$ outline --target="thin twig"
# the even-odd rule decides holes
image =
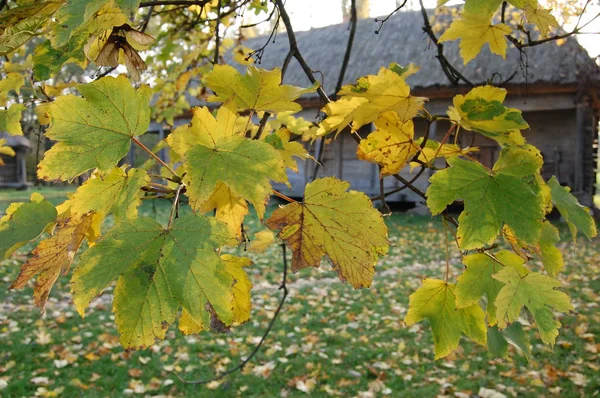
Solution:
[[[164,167],[176,178],[177,182],[181,182],[181,179],[177,173],[167,164],[148,148],[135,137],[132,137],[131,140],[142,149],[146,152],[153,158],[161,165]]]
[[[406,5],[407,1],[408,0],[403,0],[405,1],[383,19],[375,19],[374,22],[379,23],[379,28],[373,33],[378,34],[379,34],[382,29],[384,24],[397,12]]]
[[[221,21],[221,0],[218,0],[217,9],[217,18],[215,31],[215,50],[213,62],[215,65],[219,63],[219,58],[220,40],[219,29]]]
[[[168,222],[167,227],[168,229],[171,228],[174,219],[178,217],[178,210],[180,194],[184,186],[184,184],[180,184],[177,189],[175,195]]]
[[[191,380],[183,380],[180,375],[176,374],[181,381],[187,384],[205,384],[219,380],[229,375],[238,371],[243,371],[244,367],[250,362],[259,351],[271,331],[276,320],[283,307],[285,301],[289,293],[286,283],[287,283],[287,268],[288,270],[287,260],[286,245],[281,243],[282,250],[283,264],[282,281],[278,289],[283,291],[283,293],[278,306],[265,331],[261,339],[247,358],[242,361],[236,366],[224,372],[219,375],[209,379]]]

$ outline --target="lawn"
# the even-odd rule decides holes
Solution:
[[[357,291],[340,282],[326,263],[321,270],[304,270],[288,278],[290,296],[263,348],[244,371],[205,385],[184,384],[178,379],[208,378],[233,366],[250,353],[259,340],[278,304],[282,264],[280,247],[274,245],[263,255],[248,254],[255,262],[249,270],[253,284],[253,316],[251,321],[223,335],[209,333],[184,337],[172,326],[167,339],[144,351],[127,353],[120,347],[111,309],[111,291],[96,299],[83,320],[75,311],[68,290],[68,277],[61,278],[52,293],[46,315],[39,317],[39,310],[32,305],[31,287],[18,292],[7,290],[28,254],[23,249],[0,265],[0,397],[38,396],[93,397],[146,396],[243,397],[298,396],[422,397],[439,396],[531,396],[591,396],[600,389],[599,332],[600,258],[598,240],[590,241],[580,238],[575,246],[569,239],[560,244],[568,265],[561,277],[566,291],[573,297],[576,313],[558,316],[563,325],[557,343],[553,348],[542,344],[533,326],[528,328],[533,344],[533,359],[530,363],[513,349],[511,361],[488,359],[485,349],[464,339],[458,351],[443,360],[434,361],[432,336],[426,322],[407,327],[402,322],[411,295],[425,276],[442,277],[445,267],[445,239],[441,223],[430,218],[400,213],[387,218],[391,243],[390,254],[381,261],[372,288]],[[167,218],[168,206],[145,203],[140,212],[163,220]],[[453,276],[460,274],[459,253],[452,249],[450,254]],[[251,235],[262,228],[255,217],[247,224]],[[9,204],[0,195],[0,213]],[[27,198],[14,194],[9,200]],[[52,199],[59,202],[64,193]]]

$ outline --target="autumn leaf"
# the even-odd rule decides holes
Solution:
[[[496,326],[488,327],[488,356],[491,358],[502,358],[507,359],[509,358],[508,349],[509,344],[515,347],[524,354],[529,362],[531,359],[531,347],[529,335],[523,328],[519,322],[513,323],[505,329],[501,330]]]
[[[433,140],[427,140],[426,144],[421,150],[418,157],[419,162],[411,162],[410,165],[411,171],[416,167],[423,163],[431,167],[434,166],[435,160],[439,158],[448,158],[456,156],[467,156],[472,153],[476,152],[480,149],[476,147],[467,147],[461,148],[459,145],[446,143],[442,144],[440,142]],[[420,147],[422,144],[423,138],[416,140],[416,144]]]
[[[0,105],[5,106],[8,96],[12,92],[20,95],[20,89],[25,83],[23,75],[15,72],[6,73],[6,77],[0,80]]]
[[[547,271],[550,276],[555,277],[564,267],[563,253],[555,246],[560,240],[559,232],[557,228],[553,226],[550,222],[545,221],[543,225],[542,232],[539,242],[539,248],[541,260],[545,270]]]
[[[48,107],[52,122],[45,136],[58,141],[47,153],[37,168],[39,177],[48,180],[55,179],[70,180],[93,168],[97,168],[101,171],[109,171],[128,153],[131,138],[145,133],[150,123],[150,110],[149,105],[151,90],[147,85],[135,90],[125,76],[121,75],[117,78],[105,77],[88,84],[79,85],[78,90],[83,94],[84,99],[73,95],[61,96]]]
[[[280,155],[271,145],[262,141],[252,140],[235,134],[234,130],[236,114],[234,110],[223,105],[215,119],[206,108],[194,108],[191,124],[177,128],[167,139],[168,144],[184,159],[185,182],[191,206],[196,210],[207,211],[215,207],[209,202],[219,183],[226,185],[234,197],[240,197],[252,203],[261,219],[264,214],[266,203],[272,189],[269,181],[288,182],[284,164]],[[237,211],[242,211],[238,206]],[[229,203],[224,205],[230,207]]]
[[[420,149],[420,147],[414,140],[414,124],[412,120],[406,121],[402,121],[395,112],[388,112],[383,114],[375,123],[376,130],[371,133],[359,143],[357,150],[357,158],[381,165],[380,177],[398,173],[412,158]]]
[[[90,212],[94,212],[105,217],[112,212],[118,222],[128,218],[133,218],[137,217],[137,208],[141,203],[141,197],[143,193],[140,188],[150,181],[146,172],[143,170],[132,168],[127,171],[123,168],[117,167],[106,173],[97,173],[78,188],[70,198],[71,205],[70,212],[73,217],[80,217]]]
[[[18,103],[14,103],[6,110],[0,110],[0,131],[4,131],[11,135],[23,135],[23,132],[20,121],[21,120],[22,112],[26,109],[24,105]]]
[[[0,17],[0,55],[4,56],[14,51],[38,34],[40,29],[48,22],[50,16],[65,3],[62,1],[47,1],[21,5],[15,7],[4,11]]]
[[[580,230],[586,237],[591,238],[597,235],[596,225],[592,217],[589,212],[589,209],[581,205],[578,201],[570,192],[570,188],[561,186],[557,179],[553,176],[548,183],[549,187],[550,185],[552,201],[558,210],[565,219],[574,240]]]
[[[248,250],[258,253],[262,253],[275,242],[275,236],[273,232],[269,230],[263,230],[256,233],[250,243]]]
[[[558,22],[554,16],[550,12],[551,10],[542,8],[535,1],[535,7],[528,1],[525,7],[525,14],[527,21],[536,25],[540,32],[543,37],[548,37],[551,27],[555,28],[559,28],[560,26]]]
[[[6,139],[0,139],[0,155],[2,155],[14,157],[16,154],[14,150],[9,146],[4,145],[6,144]],[[1,157],[0,158],[0,166],[1,166],[5,165]]]
[[[487,42],[492,53],[500,55],[502,58],[506,58],[507,43],[505,36],[512,33],[512,29],[508,26],[502,23],[492,24],[490,16],[473,13],[464,13],[461,19],[454,20],[448,29],[437,39],[441,43],[461,39],[459,46],[461,56],[465,65],[477,56],[483,47]]]
[[[241,296],[246,282],[239,276],[233,276],[215,250],[219,247],[232,241],[225,225],[210,218],[199,215],[190,214],[176,219],[171,228],[166,229],[150,218],[127,220],[114,227],[94,246],[84,253],[72,279],[72,292],[77,310],[82,315],[92,298],[100,294],[114,279],[118,278],[113,306],[122,344],[127,348],[142,348],[151,345],[156,338],[164,338],[168,325],[175,321],[180,305],[187,319],[203,330],[220,330],[237,320],[234,310],[233,287],[242,289]],[[239,287],[233,279],[241,281]]]
[[[463,250],[475,249],[492,243],[505,223],[515,232],[518,238],[529,244],[537,243],[541,233],[544,210],[542,198],[528,183],[528,179],[538,173],[543,161],[538,151],[528,147],[524,148],[509,147],[502,150],[499,158],[491,171],[477,162],[461,159],[456,157],[447,160],[451,167],[435,173],[430,180],[431,184],[427,191],[427,204],[434,215],[440,213],[455,200],[464,199],[464,210],[460,215],[457,235],[460,246]],[[511,161],[519,158],[518,162]]]
[[[455,286],[441,280],[427,278],[423,281],[420,288],[410,296],[409,307],[404,322],[409,326],[427,318],[433,331],[435,359],[439,359],[448,355],[458,347],[461,335],[463,334],[470,338],[478,344],[485,345],[487,340],[487,331],[484,318],[485,316],[480,306],[476,304],[460,309],[455,306]]]
[[[533,316],[537,324],[541,339],[545,343],[553,345],[558,334],[559,322],[555,320],[551,308],[560,312],[572,311],[573,307],[568,296],[555,288],[562,286],[560,282],[548,276],[538,273],[529,273],[526,269],[519,270],[513,267],[506,267],[493,276],[497,280],[505,284],[496,297],[495,304],[497,308],[498,325],[501,329],[506,328],[509,323],[514,322],[519,318],[522,307],[526,306]]]
[[[17,249],[26,243],[40,236],[47,226],[55,221],[57,214],[55,207],[42,196],[38,193],[32,193],[30,202],[24,203],[14,203],[9,206],[5,214],[0,220],[0,259],[6,258]]]
[[[250,292],[252,288],[252,284],[247,274],[244,269],[252,264],[251,260],[245,257],[238,257],[227,254],[220,256],[225,265],[225,267],[234,280],[234,284],[232,290],[233,320],[232,323],[237,324],[241,324],[250,319],[250,313],[252,306]]]
[[[236,69],[228,65],[215,65],[213,70],[205,79],[206,85],[217,94],[209,97],[208,101],[224,102],[232,99],[240,110],[247,110],[272,112],[291,111],[298,111],[302,109],[300,105],[293,101],[305,93],[314,92],[318,86],[318,82],[309,88],[304,88],[281,84],[281,71],[278,67],[271,71],[263,70],[249,65],[246,75],[241,75]]]
[[[290,141],[291,133],[288,129],[282,128],[265,137],[265,142],[269,143],[279,152],[286,167],[298,173],[298,166],[295,157],[305,160],[308,159],[314,159],[308,152],[306,148],[302,143],[295,141]]]
[[[481,253],[470,254],[463,259],[466,268],[462,275],[458,277],[458,282],[454,290],[456,298],[456,308],[466,308],[478,303],[484,294],[487,298],[487,309],[488,323],[490,326],[497,324],[496,311],[494,301],[503,284],[494,279],[492,275],[496,273],[506,266],[511,266],[519,268],[523,266],[524,260],[512,252],[506,250],[502,250],[492,255]]]
[[[356,288],[370,286],[374,273],[374,267],[379,257],[386,254],[388,249],[387,230],[380,213],[375,209],[366,195],[355,191],[346,192],[350,184],[331,177],[316,180],[306,186],[303,202],[295,202],[275,210],[270,218],[265,222],[270,229],[280,229],[278,236],[293,250],[292,267],[293,272],[309,267],[319,267],[323,256],[327,255],[342,281],[346,281]]]
[[[352,129],[356,131],[363,125],[376,121],[384,112],[393,111],[397,113],[400,120],[407,121],[415,117],[422,108],[426,98],[420,97],[415,97],[410,94],[410,89],[403,76],[387,68],[381,68],[377,75],[369,75],[358,79],[356,84],[343,86],[338,94],[341,98],[328,104],[323,110],[328,116],[323,122],[324,127],[328,130],[339,132],[352,121]]]
[[[208,212],[214,210],[216,219],[225,223],[230,232],[240,240],[242,239],[242,225],[244,218],[249,212],[248,205],[245,199],[238,195],[234,194],[228,186],[222,182],[218,182],[214,191],[208,200],[200,209],[203,212]]]
[[[478,86],[465,95],[456,95],[453,99],[453,106],[449,106],[448,116],[462,127],[466,129],[478,132],[497,141],[502,145],[514,145],[521,146],[526,143],[519,131],[530,127],[523,119],[521,111],[514,108],[508,108],[503,105],[506,95],[506,89],[489,86]]]
[[[15,282],[11,285],[11,289],[19,289],[25,287],[28,281],[37,275],[33,297],[36,305],[42,307],[43,311],[50,292],[60,274],[65,275],[69,270],[77,251],[85,238],[93,220],[93,214],[88,214],[78,220],[71,219],[59,222],[55,228],[53,235],[49,238],[42,240],[33,252],[33,257],[24,264]]]

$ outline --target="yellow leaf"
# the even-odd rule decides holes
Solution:
[[[507,44],[505,36],[511,33],[513,29],[502,23],[492,25],[490,18],[478,14],[470,13],[462,15],[462,19],[455,20],[439,39],[439,42],[453,41],[460,38],[460,53],[463,59],[465,65],[476,57],[486,43],[489,44],[490,51],[505,58],[506,56]]]
[[[226,269],[233,278],[234,282],[232,289],[233,321],[234,324],[240,324],[245,322],[250,319],[251,303],[251,299],[250,292],[252,288],[252,284],[243,268],[250,266],[252,262],[249,258],[232,256],[233,255],[226,254],[221,256]]]
[[[352,120],[352,130],[358,130],[361,126],[376,121],[386,111],[396,111],[401,121],[408,121],[415,117],[422,108],[426,98],[412,96],[408,85],[402,76],[394,71],[386,68],[381,68],[377,75],[369,75],[358,79],[356,84],[343,86],[339,93],[340,99],[329,104],[323,109],[328,116],[323,123],[325,129],[340,131]]]
[[[462,148],[458,145],[445,143],[440,145],[439,142],[432,140],[428,140],[418,157],[418,160],[432,167],[436,159],[441,158],[448,158],[454,156],[465,156],[474,152],[476,152],[480,149],[476,147],[468,147]],[[411,172],[414,168],[419,166],[419,162],[410,162]],[[417,144],[421,145],[422,140],[418,140]]]
[[[25,105],[18,103],[14,103],[6,110],[0,110],[0,131],[4,131],[11,135],[23,135],[23,131],[22,129],[20,120],[21,120],[22,111],[25,110]]]
[[[254,63],[254,59],[250,57],[250,54],[252,54],[253,50],[244,46],[237,46],[233,51],[233,60],[238,63],[242,65],[253,65]]]
[[[383,114],[375,123],[377,129],[361,141],[357,149],[357,155],[359,159],[365,160],[377,164],[381,166],[381,177],[395,174],[401,170],[412,158],[420,148],[413,139],[414,135],[414,124],[412,120],[406,121],[402,121],[395,112],[388,112]]]
[[[549,32],[551,27],[555,28],[559,28],[558,22],[554,16],[550,14],[550,10],[542,8],[537,5],[537,7],[532,7],[532,5],[528,2],[525,8],[525,14],[528,21],[536,25],[543,37],[548,37]]]
[[[263,230],[256,233],[248,248],[248,250],[258,253],[262,253],[270,246],[274,243],[275,239],[274,233],[269,230]]]
[[[31,278],[37,275],[37,278],[34,290],[34,298],[35,304],[43,308],[50,292],[58,277],[62,273],[64,276],[69,270],[77,251],[84,239],[93,219],[93,214],[89,214],[78,220],[66,220],[58,223],[55,229],[53,236],[40,242],[37,248],[33,252],[33,257],[23,265],[19,275],[11,287],[16,289],[23,288]]]
[[[48,111],[50,103],[42,103],[38,105],[34,108],[36,115],[38,118],[38,122],[42,125],[48,125],[51,121]]]
[[[20,73],[16,73],[7,73],[6,77],[0,80],[0,106],[6,105],[6,101],[9,93],[13,90],[16,94],[20,94],[20,88],[25,84],[24,77]]]
[[[216,219],[225,223],[229,231],[240,240],[242,236],[242,231],[241,227],[245,216],[249,211],[247,202],[241,197],[233,193],[225,183],[218,182],[214,191],[206,203],[201,206],[201,211],[206,212],[216,210],[215,215]]]
[[[16,154],[12,148],[8,146],[4,146],[5,142],[6,144],[6,139],[0,139],[0,155],[13,156],[17,155]],[[4,163],[1,157],[0,158],[0,166],[4,165]]]
[[[281,84],[281,70],[277,68],[269,71],[249,66],[246,75],[241,75],[234,67],[227,65],[215,65],[213,71],[207,76],[205,81],[207,86],[217,94],[209,97],[207,101],[224,102],[232,99],[241,110],[267,111],[269,112],[294,111],[302,110],[301,106],[293,101],[305,93],[313,92],[317,89],[318,84],[305,88]]]
[[[309,267],[319,267],[323,256],[327,255],[342,281],[347,281],[355,288],[370,286],[374,273],[374,267],[380,255],[386,254],[388,249],[387,229],[380,213],[375,209],[367,196],[362,193],[354,191],[345,192],[351,184],[334,178],[321,178],[307,185],[303,202],[295,202],[276,210],[265,224],[272,229],[280,229],[279,236],[293,250],[292,267],[293,272]]]
[[[290,141],[291,132],[287,128],[278,129],[275,133],[268,135],[265,139],[265,141],[272,145],[280,154],[286,167],[297,173],[298,169],[297,163],[294,157],[298,157],[302,159],[314,158],[310,155],[303,144],[295,141]]]

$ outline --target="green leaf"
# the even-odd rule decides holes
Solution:
[[[33,37],[37,35],[39,30],[46,24],[48,18],[44,16],[45,17],[34,17],[20,22],[15,25],[8,28],[0,35],[0,55],[3,56],[8,54],[16,50],[21,46],[29,41]]]
[[[277,68],[269,71],[250,66],[245,75],[241,75],[236,69],[229,65],[215,65],[213,71],[207,75],[204,83],[217,94],[209,97],[208,101],[225,102],[232,99],[240,110],[248,110],[272,112],[293,111],[298,111],[303,108],[293,101],[303,94],[316,91],[318,84],[305,88],[281,84],[281,70]]]
[[[498,326],[505,329],[508,323],[514,322],[519,318],[522,307],[526,306],[533,316],[537,324],[540,335],[543,342],[553,345],[557,336],[560,323],[554,319],[551,309],[562,312],[572,311],[573,307],[568,296],[563,292],[556,290],[562,283],[548,276],[538,273],[531,273],[520,271],[512,267],[506,267],[493,276],[497,280],[505,284],[496,297],[495,304],[497,308]]]
[[[410,296],[409,307],[404,322],[409,326],[426,318],[429,320],[433,333],[434,341],[435,359],[439,359],[448,355],[458,347],[461,334],[464,334],[480,345],[486,345],[487,339],[487,331],[484,320],[485,316],[483,311],[479,305],[475,304],[469,307],[460,309],[455,306],[455,299],[454,286],[441,280],[429,279],[424,280],[421,287]]]
[[[505,329],[501,330],[496,326],[492,326],[488,328],[488,355],[491,359],[498,358],[509,359],[508,350],[509,344],[515,347],[524,354],[528,361],[531,361],[531,348],[529,336],[520,323],[516,322]]]
[[[541,167],[542,159],[539,153],[528,147],[524,148],[509,147],[502,150],[498,161],[491,171],[477,162],[464,160],[457,157],[448,159],[450,167],[434,174],[430,180],[431,184],[427,191],[427,205],[435,216],[456,200],[464,199],[464,210],[459,217],[458,240],[461,248],[465,250],[479,248],[492,243],[505,223],[515,232],[518,238],[530,244],[537,243],[541,234],[544,211],[543,200],[541,194],[534,192],[528,182]],[[517,163],[513,163],[509,159],[522,159]]]
[[[525,142],[519,131],[530,127],[523,119],[521,111],[515,108],[508,108],[503,105],[506,95],[506,89],[487,85],[473,88],[467,95],[456,95],[453,99],[453,106],[450,106],[447,113],[450,118],[465,129],[475,131],[497,141],[502,145],[523,145]]]
[[[225,225],[211,218],[190,214],[175,220],[170,229],[166,229],[152,219],[142,218],[125,221],[112,229],[83,255],[72,279],[72,293],[77,310],[82,315],[92,298],[101,293],[115,278],[120,277],[115,292],[114,310],[122,344],[127,348],[142,348],[152,344],[156,338],[163,339],[168,325],[175,320],[180,305],[191,321],[205,329],[219,329],[232,324],[234,320],[234,294],[232,290],[237,284],[226,266],[215,250],[221,246],[232,242]]]
[[[38,168],[39,177],[49,180],[55,179],[70,180],[93,168],[105,171],[112,169],[128,153],[131,138],[145,133],[150,123],[150,110],[149,103],[151,91],[147,85],[135,90],[125,76],[121,75],[117,78],[105,77],[88,84],[79,85],[78,90],[83,94],[84,98],[72,95],[62,96],[50,105],[48,109],[52,122],[46,134],[47,137],[59,141],[45,155]]]
[[[555,247],[555,244],[560,242],[559,230],[546,220],[543,225],[542,232],[539,243],[542,263],[545,269],[551,277],[555,277],[564,267],[564,262],[562,253],[559,249]]]
[[[320,267],[322,256],[327,255],[342,281],[346,281],[356,288],[371,286],[375,265],[380,255],[386,255],[388,247],[387,229],[380,213],[373,206],[366,194],[354,191],[346,192],[350,183],[333,178],[323,178],[306,185],[303,203],[295,202],[275,210],[266,223],[269,228],[281,230],[278,236],[293,250],[292,268],[294,272],[307,267]]]
[[[489,325],[493,325],[497,324],[496,309],[494,302],[498,293],[504,285],[493,278],[492,275],[498,272],[505,266],[511,266],[520,268],[524,262],[519,256],[507,250],[503,250],[492,255],[488,255],[481,253],[476,253],[464,257],[463,262],[467,268],[459,278],[455,290],[457,308],[465,308],[478,303],[482,296],[486,294],[487,300],[487,312]]]
[[[25,110],[25,106],[19,103],[15,103],[10,106],[8,110],[0,110],[0,131],[4,131],[11,135],[23,135],[22,127],[20,122],[23,110]]]
[[[151,181],[144,170],[132,168],[127,172],[122,168],[117,167],[104,174],[98,172],[94,178],[90,178],[81,186],[76,191],[70,199],[71,205],[70,211],[73,216],[80,217],[92,211],[105,216],[113,212],[116,220],[121,221],[127,218],[133,218],[137,217],[137,208],[141,203],[141,197],[143,193],[140,188]]]
[[[578,200],[570,193],[570,188],[561,186],[557,179],[553,176],[548,183],[551,190],[552,201],[566,221],[574,240],[575,240],[578,231],[582,232],[586,237],[591,238],[597,235],[596,225],[590,213],[588,208],[579,204]]]
[[[239,196],[253,204],[259,216],[263,217],[267,200],[272,190],[270,181],[287,182],[284,163],[278,151],[266,142],[253,140],[233,134],[236,116],[235,111],[227,106],[221,106],[216,120],[206,108],[196,108],[190,125],[177,128],[167,139],[168,144],[185,160],[183,166],[186,173],[184,177],[191,206],[195,209],[208,212],[215,207],[208,202],[220,183],[225,184],[235,196]]]
[[[38,237],[46,228],[51,223],[55,221],[57,214],[55,207],[38,193],[33,193],[29,203],[12,203],[7,210],[5,215],[0,219],[0,259],[5,258],[24,244]]]

